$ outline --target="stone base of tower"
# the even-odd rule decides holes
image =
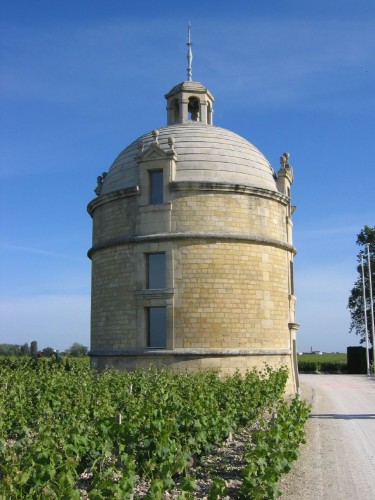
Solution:
[[[298,392],[298,374],[295,370],[295,364],[293,360],[293,353],[289,350],[255,350],[251,353],[246,350],[226,350],[226,352],[219,352],[219,350],[200,349],[187,351],[182,349],[177,351],[162,351],[148,350],[144,352],[124,352],[90,351],[91,367],[100,371],[107,369],[116,369],[121,371],[141,369],[146,370],[151,366],[164,367],[181,372],[194,372],[211,369],[217,370],[224,375],[232,375],[237,372],[243,373],[255,369],[261,371],[267,366],[277,369],[283,366],[287,367],[289,375],[286,387],[286,395],[292,395]]]

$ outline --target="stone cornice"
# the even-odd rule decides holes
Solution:
[[[260,236],[253,233],[231,233],[209,232],[194,232],[168,233],[160,233],[138,236],[131,236],[105,241],[93,246],[88,252],[88,256],[90,259],[94,252],[103,249],[124,244],[146,242],[155,242],[179,240],[183,239],[224,240],[241,241],[276,247],[290,252],[294,255],[297,253],[296,248],[292,245],[286,242],[272,238]]]
[[[197,348],[183,348],[171,350],[167,349],[162,349],[147,348],[143,349],[130,349],[108,350],[103,349],[93,350],[89,352],[89,356],[103,357],[107,356],[114,357],[149,357],[153,356],[176,357],[186,356],[189,357],[228,357],[251,356],[271,356],[290,355],[293,351],[287,348],[271,349],[241,349]]]
[[[260,188],[237,184],[227,183],[201,182],[193,181],[177,181],[169,183],[170,191],[206,191],[223,192],[245,194],[275,200],[287,206],[290,201],[288,197],[282,193]]]

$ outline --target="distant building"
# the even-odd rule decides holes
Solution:
[[[292,208],[290,195],[293,173],[288,154],[281,156],[281,165],[277,175],[264,155],[247,140],[230,131],[213,125],[213,96],[203,84],[192,80],[188,70],[188,79],[167,92],[167,126],[145,134],[125,148],[115,160],[108,172],[98,178],[97,197],[89,203],[88,210],[93,220],[93,242],[89,254],[92,264],[91,362],[94,367],[126,369],[156,365],[164,365],[180,370],[218,369],[226,373],[264,367],[264,363],[277,367],[285,364],[290,372],[288,391],[293,393],[297,388],[295,301],[293,278]]]

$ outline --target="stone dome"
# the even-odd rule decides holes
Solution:
[[[227,183],[278,192],[275,172],[266,158],[255,146],[239,135],[223,128],[198,122],[191,122],[187,123],[171,125],[158,129],[158,139],[159,145],[163,150],[168,151],[170,147],[168,141],[169,137],[174,137],[174,149],[177,156],[175,181]],[[133,142],[120,153],[113,163],[104,181],[101,194],[107,194],[111,192],[132,187],[139,185],[139,172],[136,158],[140,143],[145,150],[155,139],[151,131]]]

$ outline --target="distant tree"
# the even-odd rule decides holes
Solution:
[[[54,349],[51,347],[47,347],[42,350],[43,356],[48,357],[52,357],[54,353]]]
[[[19,349],[19,354],[22,356],[29,355],[30,353],[30,349],[28,343],[24,343],[26,344],[21,345]]]
[[[72,344],[72,345],[68,350],[67,348],[67,353],[73,357],[86,356],[88,352],[88,348],[85,346],[76,342]]]
[[[355,331],[356,334],[360,336],[360,343],[365,343],[365,328],[364,313],[363,294],[362,273],[360,253],[364,251],[365,286],[366,296],[367,326],[369,339],[372,345],[371,310],[370,298],[369,279],[367,256],[367,249],[366,244],[370,243],[370,255],[373,302],[375,298],[375,227],[365,225],[357,237],[356,243],[362,248],[357,257],[358,263],[357,268],[358,276],[352,289],[348,301],[348,307],[351,317],[350,332]]]
[[[33,340],[30,345],[30,356],[35,358],[37,357],[38,349],[37,341]]]
[[[16,344],[0,344],[0,355],[11,356],[18,356],[20,353],[20,346]]]

